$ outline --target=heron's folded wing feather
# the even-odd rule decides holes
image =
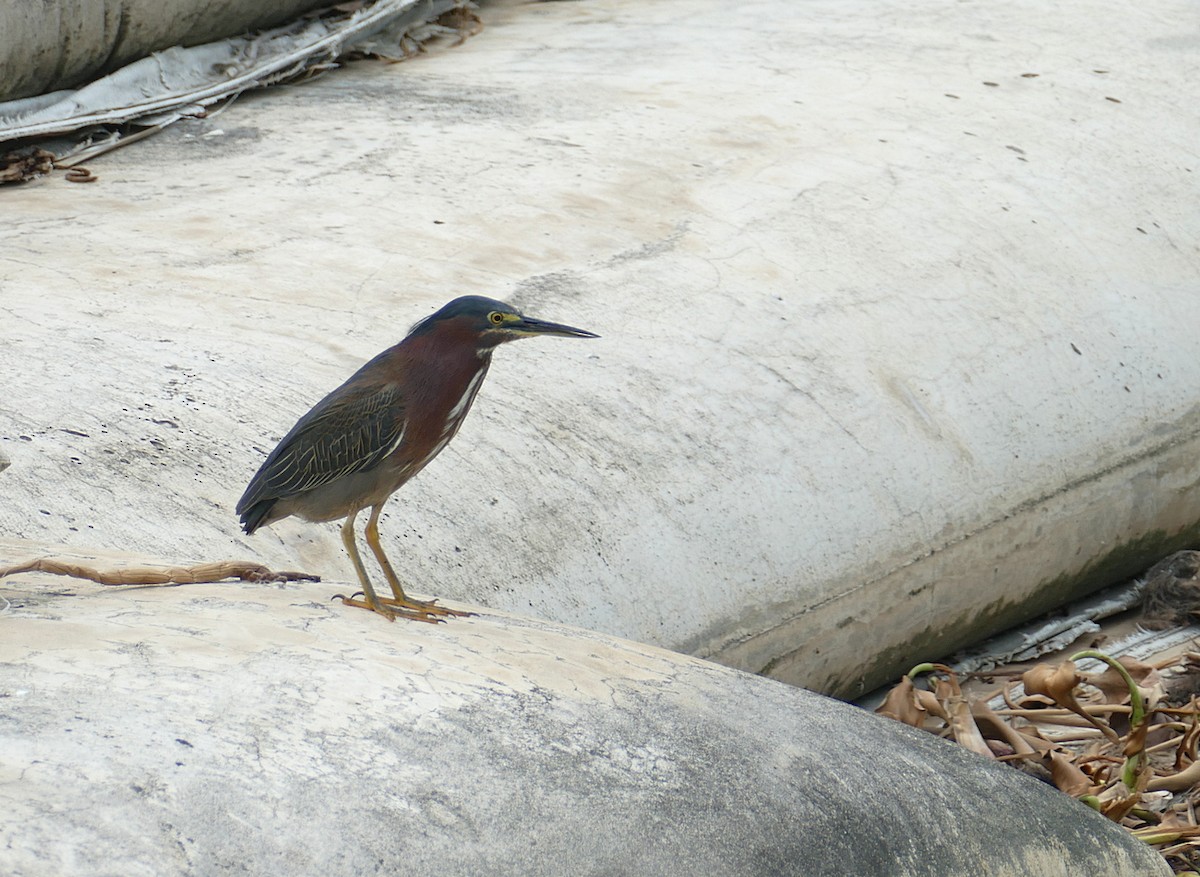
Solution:
[[[406,422],[402,398],[394,384],[343,387],[322,401],[300,420],[269,456],[251,482],[238,506],[239,512],[263,499],[293,496],[350,474],[368,470],[377,465],[402,442]]]

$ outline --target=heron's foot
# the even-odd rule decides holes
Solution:
[[[350,597],[339,594],[330,599],[339,599],[346,605],[365,609],[381,615],[390,621],[394,621],[398,617],[429,623],[439,623],[444,620],[434,614],[411,610],[401,607],[395,607],[379,605],[382,601],[373,606],[365,600],[355,599],[363,593],[358,592]]]
[[[391,607],[401,611],[415,612],[438,617],[439,620],[444,620],[444,617],[468,617],[473,616],[477,613],[452,609],[437,604],[436,599],[426,601],[414,599],[406,596],[402,599],[390,598],[379,598],[379,602],[386,607]]]

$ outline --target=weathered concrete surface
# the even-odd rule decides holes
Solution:
[[[783,875],[881,877],[1143,877],[1170,872],[1156,853],[1089,809],[1033,780],[900,725],[790,686],[607,636],[492,612],[440,626],[395,622],[327,602],[328,586],[213,585],[125,590],[26,576],[6,580],[0,635],[0,869],[8,877],[216,875],[230,873],[309,875],[415,874],[430,875]]]
[[[310,405],[419,318],[458,293],[485,292],[605,336],[587,345],[538,339],[501,350],[470,418],[452,447],[391,503],[384,536],[417,589],[684,650],[848,695],[1053,602],[1135,569],[1189,535],[1200,516],[1200,363],[1196,116],[1182,77],[1199,59],[1180,1],[921,4],[851,0],[657,3],[607,2],[485,5],[483,32],[460,47],[402,66],[359,64],[303,86],[240,101],[215,119],[175,128],[93,165],[101,181],[84,187],[53,179],[0,194],[6,236],[0,249],[2,442],[14,465],[0,478],[0,528],[38,554],[50,546],[118,549],[182,562],[237,556],[344,578],[349,572],[334,528],[285,523],[251,540],[238,535],[232,506],[265,452]]]

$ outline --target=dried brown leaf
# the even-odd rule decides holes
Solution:
[[[1080,705],[1075,696],[1074,688],[1085,679],[1077,670],[1073,661],[1066,661],[1056,666],[1040,662],[1021,675],[1026,693],[1048,697],[1059,706],[1075,713],[1115,742],[1119,742],[1119,737],[1111,727],[1092,716]]]
[[[995,757],[983,737],[972,716],[970,707],[955,678],[940,679],[937,685],[937,696],[945,705],[948,716],[948,723],[955,741],[965,748],[990,758]]]
[[[1200,744],[1200,724],[1194,719],[1181,740],[1176,753],[1175,764],[1176,770],[1184,769],[1186,763],[1196,761],[1198,757],[1198,744]]]
[[[1050,751],[1055,746],[1040,736],[1035,729],[1017,729],[1008,724],[989,707],[983,700],[971,704],[971,711],[977,726],[985,738],[1003,741],[1017,754],[1028,755]]]
[[[1101,691],[1107,703],[1122,704],[1130,703],[1130,696],[1127,684],[1117,670],[1108,666],[1102,673],[1087,675],[1084,680]],[[1128,656],[1121,656],[1116,659],[1127,671],[1138,686],[1144,688],[1150,688],[1156,683],[1161,683],[1161,677],[1154,666]]]
[[[1147,786],[1148,791],[1159,791],[1182,792],[1200,784],[1200,761],[1196,761],[1183,770],[1168,776],[1154,777],[1148,781]]]
[[[1178,831],[1186,834],[1190,836],[1200,836],[1200,826],[1184,818],[1182,814],[1174,811],[1167,811],[1162,817],[1157,824],[1160,828],[1171,831]]]
[[[917,700],[915,687],[911,678],[906,675],[889,691],[882,704],[875,710],[876,714],[890,718],[916,728],[922,727],[927,716],[927,712]]]
[[[1131,810],[1138,806],[1141,801],[1142,794],[1146,789],[1153,775],[1152,769],[1148,766],[1141,770],[1137,777],[1133,788],[1129,789],[1123,782],[1117,782],[1112,785],[1101,794],[1101,813],[1114,822],[1119,822],[1127,816]]]
[[[1147,681],[1147,685],[1138,685],[1138,689],[1142,699],[1144,711],[1148,713],[1152,711],[1161,703],[1166,700],[1166,682],[1156,671]]]
[[[1143,721],[1124,738],[1122,749],[1122,753],[1127,759],[1143,753],[1146,747],[1147,734],[1150,727],[1149,721]]]
[[[1076,669],[1074,662],[1066,661],[1056,666],[1052,666],[1046,663],[1038,663],[1022,674],[1022,680],[1026,693],[1045,696],[1061,706],[1072,708],[1068,703],[1077,706],[1073,690],[1085,678]]]
[[[945,708],[935,693],[924,689],[915,689],[915,694],[918,705],[931,715],[948,722],[949,718]]]
[[[1099,789],[1068,756],[1059,751],[1050,751],[1045,755],[1044,762],[1049,769],[1054,783],[1060,790],[1073,797],[1079,797],[1089,794],[1093,794]]]
[[[998,759],[1011,759],[1017,755],[1013,747],[1006,743],[990,737],[985,737],[985,742],[992,754]]]

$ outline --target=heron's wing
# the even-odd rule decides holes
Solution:
[[[350,474],[370,469],[379,463],[403,441],[406,421],[403,399],[395,384],[349,385],[342,387],[323,400],[299,421],[268,457],[249,485],[237,508],[239,514],[259,501],[296,495]]]

